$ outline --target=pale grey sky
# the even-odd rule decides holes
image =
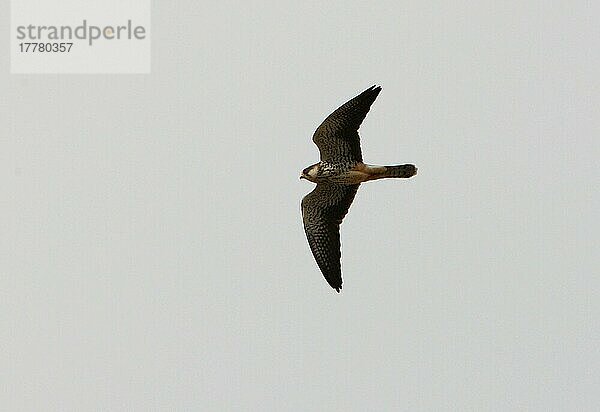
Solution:
[[[437,410],[596,410],[600,401],[598,210],[600,107],[600,6],[592,2],[326,2],[223,2],[219,5],[183,1],[152,3],[152,73],[148,75],[9,75],[8,39],[0,56],[0,164],[2,179],[0,266],[3,286],[0,301],[2,385],[0,404],[8,410]],[[311,138],[314,128],[337,106],[375,83],[384,88],[360,130],[365,161],[382,164],[415,163],[420,171],[415,178],[363,184],[342,227],[343,292],[339,295],[327,285],[312,258],[301,226],[299,202],[313,185],[297,179],[301,170],[319,159]],[[1,32],[8,36],[9,14],[0,12]]]

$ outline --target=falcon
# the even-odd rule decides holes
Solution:
[[[347,213],[361,183],[384,178],[409,178],[417,174],[417,168],[411,164],[388,166],[371,165],[363,163],[358,130],[363,121],[381,90],[380,86],[372,86],[331,113],[314,132],[313,141],[320,151],[320,161],[304,169],[300,177],[317,184],[315,189],[303,198],[301,204],[303,224],[309,246],[317,264],[329,285],[339,293],[342,286],[340,238],[340,224]]]

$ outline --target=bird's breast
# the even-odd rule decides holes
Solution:
[[[365,169],[363,162],[333,163],[321,162],[319,170],[319,180],[342,184],[357,184],[368,180],[369,176]]]

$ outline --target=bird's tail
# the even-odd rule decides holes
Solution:
[[[409,164],[403,165],[385,166],[380,176],[376,178],[409,178],[413,176],[417,173],[417,169],[415,165]]]

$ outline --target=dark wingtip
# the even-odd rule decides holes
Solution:
[[[373,85],[363,92],[363,94],[367,94],[372,95],[376,97],[380,92],[382,90],[381,86]]]
[[[334,289],[338,292],[336,293],[340,293],[340,292],[342,288],[341,284],[339,287],[334,287]]]

